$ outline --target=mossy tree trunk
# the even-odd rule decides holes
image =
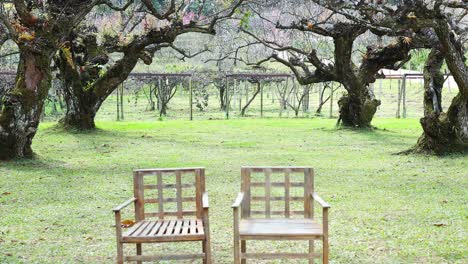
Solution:
[[[371,123],[374,116],[380,103],[380,101],[374,98],[373,94],[367,89],[360,89],[363,91],[361,93],[357,93],[353,92],[343,96],[338,100],[339,110],[340,115],[339,119],[342,125],[346,127],[365,128],[372,128]]]
[[[60,77],[64,84],[64,97],[67,109],[64,118],[60,119],[60,123],[65,129],[78,130],[88,130],[95,129],[95,117],[103,102],[126,80],[138,61],[139,57],[137,52],[130,49],[128,52],[124,53],[124,57],[119,60],[103,74],[100,70],[102,65],[105,65],[108,61],[108,55],[104,52],[99,52],[96,50],[101,50],[96,43],[96,38],[91,38],[86,34],[82,43],[71,42],[73,46],[62,48],[54,60],[60,70]],[[78,56],[88,58],[89,62],[85,61],[81,65],[77,63]],[[75,53],[75,49],[84,53]]]
[[[33,138],[37,131],[41,115],[51,82],[51,73],[50,66],[53,50],[32,51],[24,47],[20,49],[20,59],[17,71],[17,75],[14,88],[9,91],[4,97],[4,105],[0,117],[0,159],[4,160],[16,158],[32,157],[33,153],[31,146]]]
[[[98,98],[93,95],[93,93],[82,89],[64,89],[64,97],[66,104],[66,109],[65,116],[59,121],[65,129],[70,129],[87,130],[95,128],[95,117],[99,108],[100,102],[98,105]]]
[[[462,59],[463,55],[451,44],[449,39],[442,41],[441,49],[433,49],[428,57],[424,70],[425,91],[424,102],[425,115],[420,121],[421,125],[423,129],[423,133],[412,151],[420,153],[443,154],[468,150],[468,100],[466,82],[466,67]],[[452,101],[447,113],[443,112],[441,101],[442,90],[444,79],[441,69],[444,58],[459,87],[459,93]],[[444,41],[447,42],[444,47]]]

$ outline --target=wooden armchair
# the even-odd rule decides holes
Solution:
[[[297,259],[308,259],[310,263],[314,263],[314,258],[319,256],[314,251],[314,240],[322,240],[323,248],[322,261],[328,264],[329,247],[328,242],[328,210],[330,206],[314,192],[313,169],[308,167],[242,167],[241,171],[242,177],[241,191],[232,206],[234,215],[234,264],[245,263],[247,259],[272,259],[276,258]],[[305,254],[295,253],[247,253],[246,240],[309,240],[309,252]],[[322,207],[322,224],[317,223],[314,218],[314,201]],[[264,190],[264,196],[255,196],[256,189]],[[279,205],[282,210],[272,210],[273,205]],[[299,180],[293,179],[299,174]],[[299,218],[293,218],[296,214]],[[253,178],[253,174],[258,177]]]
[[[204,168],[177,168],[175,169],[151,169],[134,171],[134,197],[114,209],[115,215],[117,242],[117,262],[122,263],[126,261],[136,261],[140,263],[144,261],[195,259],[203,258],[203,263],[211,264],[210,234],[208,212],[208,196],[205,190],[205,181]],[[162,255],[142,256],[142,244],[147,243],[180,242],[201,240],[203,253],[197,254],[173,255]],[[135,207],[135,224],[124,232],[121,225],[121,210],[133,203]],[[136,256],[124,256],[123,244],[136,244]],[[190,180],[189,183],[183,183],[185,179]]]

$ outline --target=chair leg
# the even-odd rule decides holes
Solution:
[[[212,262],[211,257],[211,247],[209,237],[208,239],[208,236],[206,240],[202,242],[203,252],[204,254],[205,252],[205,258],[203,259],[203,263],[206,264],[211,264]]]
[[[124,262],[123,247],[123,243],[122,243],[119,241],[117,241],[117,263],[119,264],[123,264]]]
[[[314,258],[315,260],[314,253],[314,240],[310,240],[309,243],[309,255],[311,255],[310,259],[309,260],[309,264],[314,264]]]
[[[204,253],[205,257],[203,260],[203,264],[206,264],[207,263],[206,254],[206,245],[205,241],[202,241],[202,252]]]
[[[241,253],[246,253],[246,240],[241,240]],[[246,264],[246,259],[241,259],[241,264]]]
[[[137,256],[141,256],[142,254],[142,245],[141,243],[137,243],[136,246],[136,248]],[[142,263],[141,261],[137,261],[137,264],[142,264]]]
[[[240,251],[239,242],[239,236],[235,235],[234,236],[234,264],[241,264]]]
[[[329,262],[329,251],[328,238],[329,237],[325,236],[323,238],[323,264],[328,264]]]

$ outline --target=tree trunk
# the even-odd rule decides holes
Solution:
[[[221,85],[218,87],[219,91],[220,105],[220,109],[223,111],[227,110],[226,109],[225,94],[225,86],[223,85]]]
[[[248,101],[242,109],[241,112],[241,116],[244,116],[247,109],[256,97],[260,92],[261,88],[261,85],[259,81],[257,84],[257,88],[254,93],[252,97]]]
[[[32,52],[26,48],[20,49],[20,59],[18,67],[15,87],[6,94],[4,100],[4,106],[0,115],[0,159],[4,160],[16,158],[33,157],[33,152],[31,146],[33,138],[37,131],[44,104],[51,82],[50,64],[53,51]]]
[[[444,114],[441,104],[441,97],[444,79],[441,69],[444,58],[443,53],[439,50],[433,49],[428,58],[424,70],[425,93],[424,100],[424,116],[420,121],[423,129],[423,133],[419,139],[417,144],[411,151],[419,153],[431,153],[439,155],[452,152],[468,150],[468,100],[466,100],[461,92],[454,98],[448,112]]]
[[[75,89],[69,88],[64,88],[64,98],[66,103],[67,109],[64,117],[60,120],[60,124],[66,129],[73,130],[90,130],[95,129],[95,124],[94,120],[98,110],[103,100],[101,100],[91,91],[87,91],[82,88]]]
[[[371,122],[376,112],[378,107],[382,103],[375,98],[367,86],[364,90],[360,89],[362,93],[350,92],[349,91],[356,91],[357,89],[348,90],[348,94],[343,96],[338,100],[339,112],[340,113],[339,120],[344,127],[363,128],[371,128]]]
[[[465,101],[460,93],[454,99],[447,113],[442,113],[438,114],[434,112],[421,119],[421,124],[424,131],[422,136],[419,139],[413,151],[420,153],[428,153],[440,155],[453,152],[468,151],[468,103],[466,99]]]
[[[129,53],[119,60],[109,69],[102,76],[96,73],[96,69],[93,68],[80,72],[74,62],[70,64],[69,54],[62,49],[60,52],[60,57],[56,58],[56,63],[60,70],[61,76],[64,82],[64,98],[67,106],[67,110],[65,116],[60,122],[65,129],[80,130],[88,130],[96,128],[94,119],[102,104],[122,83],[128,76],[138,61],[138,56],[133,53]]]
[[[443,111],[441,103],[442,97],[442,90],[444,82],[444,77],[441,69],[444,59],[442,52],[437,49],[432,49],[425,64],[423,73],[424,77],[424,86],[425,90],[424,97],[424,115],[428,116],[433,113],[439,114]]]

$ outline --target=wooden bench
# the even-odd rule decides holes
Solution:
[[[320,256],[314,252],[314,240],[322,240],[323,247],[322,262],[328,264],[328,210],[330,206],[314,192],[313,169],[308,167],[242,167],[241,171],[242,179],[241,191],[232,206],[234,215],[234,264],[245,263],[247,259],[273,259],[277,258],[294,259],[308,259],[310,263],[314,263],[314,258]],[[309,252],[304,254],[300,253],[247,253],[246,240],[304,240],[309,241]],[[314,201],[322,207],[322,224],[318,223],[314,217]],[[275,210],[272,205],[279,205],[282,210]],[[263,191],[261,196],[255,194],[257,189]],[[295,209],[292,203],[299,203]],[[298,206],[303,210],[296,210]]]
[[[175,168],[173,169],[150,169],[134,171],[134,197],[114,209],[115,215],[117,242],[117,262],[132,261],[139,263],[146,261],[175,260],[196,259],[203,258],[203,263],[212,264],[211,255],[208,210],[208,196],[205,190],[205,168]],[[156,255],[148,256],[142,255],[142,243],[181,242],[185,241],[201,241],[203,253],[197,254],[173,255]],[[124,231],[121,225],[121,210],[133,203],[135,207],[135,224]],[[123,247],[127,243],[136,244],[136,256],[124,256]],[[190,193],[191,190],[192,195],[185,196],[184,193]],[[182,181],[186,179],[190,181],[187,183]],[[166,197],[170,194],[176,197]],[[150,205],[155,205],[152,209]]]

